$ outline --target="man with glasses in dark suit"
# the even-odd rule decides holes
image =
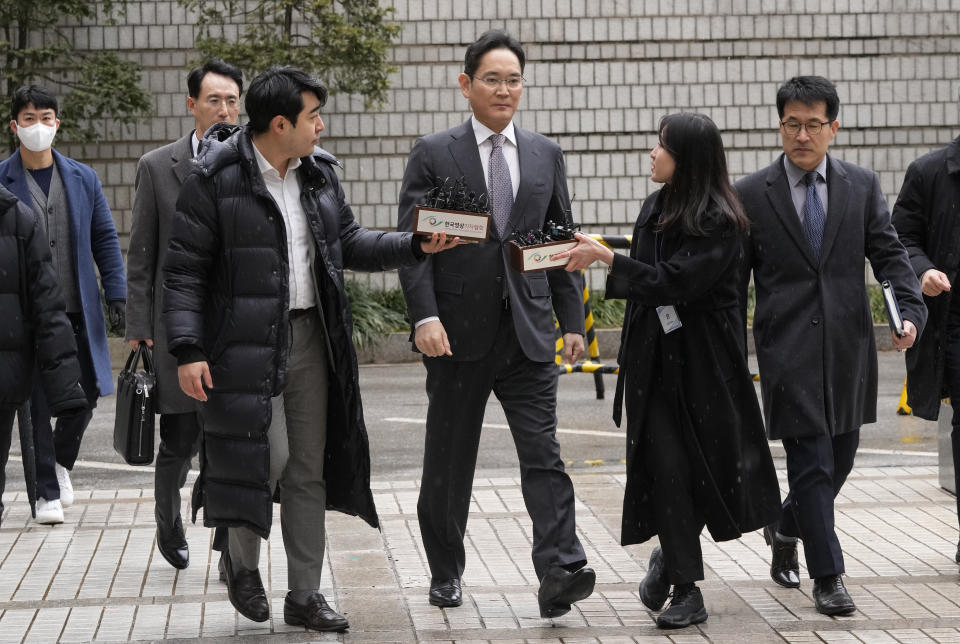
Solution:
[[[843,583],[844,560],[834,525],[834,500],[854,464],[861,424],[875,422],[878,368],[871,312],[864,279],[864,261],[869,259],[876,278],[891,281],[904,319],[904,336],[892,336],[895,348],[911,347],[927,318],[918,282],[894,230],[876,173],[829,156],[827,150],[838,130],[839,98],[833,83],[817,75],[792,78],[779,89],[776,98],[783,152],[772,164],[735,184],[751,223],[751,235],[745,249],[744,294],[751,268],[757,295],[754,326],[765,419],[770,438],[783,440],[789,487],[779,522],[763,531],[773,550],[771,578],[783,587],[800,587],[797,539],[803,542],[808,573],[814,580],[813,595],[818,612],[828,615],[847,615],[857,610]]]
[[[458,87],[474,113],[471,119],[455,128],[419,139],[411,152],[401,188],[399,211],[399,230],[412,231],[415,207],[444,176],[463,177],[468,192],[487,196],[493,212],[489,240],[456,248],[399,272],[414,330],[411,339],[424,358],[429,406],[426,431],[424,465],[418,511],[423,542],[431,572],[430,604],[450,608],[462,603],[461,578],[465,565],[464,539],[478,446],[486,403],[492,391],[501,401],[519,456],[523,496],[533,524],[533,565],[541,583],[538,598],[541,617],[555,617],[570,611],[570,605],[593,593],[595,571],[585,567],[587,557],[576,535],[573,485],[565,471],[556,434],[557,371],[554,362],[554,312],[563,335],[565,361],[574,362],[583,351],[584,316],[579,274],[560,270],[520,273],[509,266],[509,240],[516,231],[542,230],[546,221],[564,222],[569,202],[562,151],[552,140],[516,126],[512,119],[522,97],[525,56],[520,43],[502,31],[491,30],[468,47]]]

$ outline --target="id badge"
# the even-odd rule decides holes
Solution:
[[[668,306],[658,306],[656,309],[661,324],[665,333],[667,334],[678,329],[682,326],[674,306],[670,305]]]

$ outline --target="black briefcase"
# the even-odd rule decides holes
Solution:
[[[144,342],[140,342],[136,350],[132,351],[118,377],[116,397],[116,408],[113,443],[115,449],[129,465],[146,465],[152,463],[154,456],[154,391],[156,376],[152,360],[151,351]],[[143,360],[143,368],[140,368],[141,356]]]

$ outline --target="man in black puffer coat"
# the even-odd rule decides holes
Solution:
[[[73,330],[65,312],[65,306],[53,265],[48,244],[39,221],[8,191],[0,185],[0,311],[4,311],[0,318],[0,496],[5,486],[5,469],[10,447],[13,422],[18,408],[30,397],[35,369],[39,371],[40,382],[48,399],[53,416],[66,416],[82,412],[89,406],[79,382],[80,370]],[[0,517],[4,506],[0,501]]]
[[[410,233],[387,233],[362,229],[355,220],[334,170],[338,160],[316,146],[324,124],[318,113],[327,96],[320,82],[298,69],[273,67],[252,81],[245,102],[250,124],[242,128],[221,124],[208,131],[195,162],[195,168],[182,186],[165,265],[163,314],[169,349],[177,358],[179,383],[184,392],[200,401],[203,435],[201,474],[194,488],[194,515],[203,506],[205,526],[230,526],[228,544],[219,561],[233,606],[255,622],[269,619],[269,608],[257,567],[261,539],[269,536],[274,491],[280,498],[283,540],[287,556],[289,592],[284,603],[284,621],[317,630],[343,631],[348,621],[332,609],[318,591],[324,552],[324,512],[326,507],[359,516],[376,528],[378,521],[370,488],[369,446],[362,415],[350,306],[344,291],[344,268],[373,271],[410,264],[454,244],[443,236],[421,241]]]

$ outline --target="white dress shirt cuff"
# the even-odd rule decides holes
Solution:
[[[415,329],[426,323],[434,321],[439,321],[439,316],[431,316],[418,321],[415,324]]]

